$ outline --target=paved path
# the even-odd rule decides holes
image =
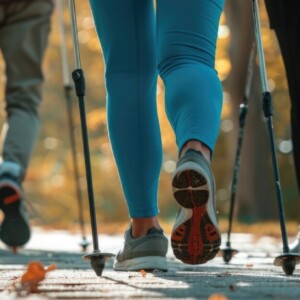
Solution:
[[[184,265],[173,257],[171,249],[168,254],[169,268],[168,272],[145,273],[141,272],[115,272],[112,268],[112,260],[107,261],[102,277],[97,277],[88,262],[83,261],[79,246],[80,236],[64,232],[44,232],[36,228],[33,237],[27,247],[15,255],[0,245],[0,300],[23,299],[127,299],[208,299],[213,300],[236,299],[300,299],[300,268],[299,264],[292,276],[286,276],[280,267],[273,266],[274,258],[279,254],[281,250],[277,240],[265,237],[258,239],[251,235],[243,235],[233,234],[232,243],[240,252],[233,258],[229,264],[224,263],[221,256],[206,264],[201,266]],[[57,270],[47,273],[46,279],[40,283],[37,294],[27,294],[21,291],[17,292],[13,285],[24,272],[28,262],[37,260],[47,266],[53,263],[57,264]],[[100,245],[103,245],[102,251],[115,253],[122,242],[122,236],[100,236]]]

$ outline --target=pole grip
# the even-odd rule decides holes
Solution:
[[[263,98],[263,109],[265,117],[267,118],[273,115],[273,114],[272,97],[270,92],[266,91],[268,92],[263,92],[262,96]]]
[[[72,77],[74,81],[76,94],[78,97],[82,97],[85,96],[85,81],[84,74],[82,69],[75,69],[72,73]]]

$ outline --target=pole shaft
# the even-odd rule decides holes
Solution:
[[[257,48],[259,59],[260,69],[259,67],[261,80],[262,90],[265,91],[269,91],[267,79],[266,68],[264,54],[262,42],[261,37],[261,28],[259,12],[258,4],[257,0],[253,0],[253,12],[255,33]]]
[[[61,51],[62,73],[63,77],[64,89],[65,96],[67,109],[68,119],[70,138],[72,157],[73,166],[74,172],[74,180],[76,188],[77,201],[78,205],[78,215],[83,240],[86,238],[83,210],[83,202],[82,195],[80,187],[80,179],[78,165],[77,151],[75,138],[74,131],[74,124],[71,93],[72,89],[71,84],[69,73],[69,68],[67,51],[66,42],[66,36],[64,20],[63,7],[63,0],[57,0],[57,10],[58,14],[59,30],[61,42]]]
[[[65,87],[70,86],[69,66],[68,61],[67,49],[66,44],[66,36],[64,23],[63,6],[63,0],[57,0],[57,10],[58,14],[59,28],[61,44],[61,54],[63,81]]]
[[[72,32],[72,36],[74,52],[74,57],[76,69],[72,72],[72,76],[75,86],[76,95],[77,95],[79,103],[79,107],[81,124],[82,138],[84,153],[87,186],[89,203],[90,217],[92,233],[93,240],[94,252],[99,252],[98,238],[97,229],[96,214],[94,197],[93,188],[93,184],[91,167],[89,146],[88,137],[88,133],[84,100],[85,94],[85,82],[84,75],[83,71],[80,66],[80,52],[78,38],[76,18],[76,13],[75,4],[74,0],[69,0],[69,5],[70,11]]]
[[[89,202],[90,215],[91,219],[91,224],[93,240],[94,251],[98,251],[99,249],[98,238],[97,228],[96,215],[94,198],[92,173],[91,169],[90,156],[88,138],[88,133],[87,128],[85,108],[84,101],[84,97],[80,95],[79,100],[80,115],[81,121],[81,126],[83,142],[84,153],[86,172],[86,178],[88,194]]]
[[[71,20],[72,36],[74,51],[74,56],[75,68],[77,69],[81,69],[80,54],[78,36],[77,32],[78,32],[77,28],[76,13],[75,4],[74,0],[69,0],[69,4]]]
[[[72,101],[70,93],[71,92],[71,88],[66,86],[65,89],[65,94],[67,105],[68,118],[70,134],[70,138],[71,148],[72,158],[74,173],[74,179],[76,187],[76,191],[78,207],[78,213],[80,226],[82,234],[82,238],[84,239],[86,238],[84,214],[83,213],[83,200],[81,191],[80,186],[80,178],[78,165],[78,161],[76,144],[74,130],[74,122],[72,110]]]
[[[268,128],[271,151],[272,161],[274,174],[276,195],[279,213],[279,219],[280,223],[283,246],[283,253],[289,253],[289,249],[287,237],[287,234],[284,211],[280,180],[278,164],[276,156],[276,150],[275,145],[272,118],[272,99],[271,94],[268,90],[267,78],[263,47],[261,36],[259,9],[257,0],[252,0],[252,4],[255,32],[256,40],[258,55],[259,55],[260,73],[263,95],[263,108],[267,122],[267,128]]]
[[[240,167],[240,160],[241,152],[243,141],[245,124],[248,111],[248,100],[250,96],[251,89],[254,70],[255,44],[253,40],[252,47],[250,53],[248,62],[247,75],[245,85],[244,95],[242,104],[240,105],[239,118],[239,130],[235,160],[233,177],[232,181],[231,190],[230,205],[229,220],[229,224],[227,234],[227,245],[230,246],[230,237],[232,229],[232,225],[234,212],[234,208],[236,200],[236,196],[238,176]]]
[[[289,253],[289,248],[288,243],[286,226],[284,210],[283,203],[281,188],[279,171],[276,157],[276,153],[274,141],[273,130],[272,118],[270,115],[267,121],[267,125],[269,130],[270,142],[272,154],[272,160],[274,173],[275,183],[275,187],[278,205],[279,213],[279,218],[281,230],[283,246],[283,253]]]

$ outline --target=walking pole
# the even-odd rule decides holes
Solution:
[[[74,81],[76,94],[78,98],[81,124],[82,138],[84,153],[87,187],[88,191],[89,207],[90,211],[91,225],[93,241],[93,246],[94,250],[93,253],[85,255],[83,259],[90,260],[92,268],[98,276],[101,276],[104,268],[106,259],[107,259],[115,255],[108,253],[102,253],[99,249],[97,229],[96,215],[94,199],[92,176],[89,147],[88,136],[87,124],[86,119],[84,98],[85,96],[85,84],[84,73],[81,68],[79,47],[77,26],[76,19],[76,13],[75,4],[74,0],[69,0],[69,7],[71,20],[72,36],[74,52],[75,69],[72,73],[72,77]]]
[[[74,179],[76,190],[77,201],[78,207],[78,214],[82,237],[82,241],[79,244],[85,252],[90,243],[86,238],[85,223],[83,212],[83,204],[82,193],[80,187],[80,180],[78,164],[77,151],[74,132],[74,123],[72,103],[72,99],[71,95],[72,87],[69,76],[69,68],[67,52],[65,28],[63,14],[63,0],[58,0],[57,3],[58,20],[59,24],[59,29],[61,41],[61,51],[62,73],[63,77],[64,91],[66,102],[68,118],[68,122],[70,134],[70,138],[72,157],[74,175]]]
[[[221,252],[223,253],[223,260],[227,263],[231,260],[232,256],[238,253],[238,250],[231,248],[231,243],[230,238],[231,234],[233,217],[235,204],[236,200],[236,194],[238,177],[240,165],[240,159],[243,140],[244,134],[244,130],[248,109],[248,102],[250,94],[252,83],[253,75],[255,60],[255,43],[253,43],[252,48],[250,52],[248,63],[247,75],[243,99],[242,103],[240,104],[239,117],[239,130],[235,160],[233,177],[231,187],[230,207],[229,220],[229,224],[227,234],[227,239],[225,247],[221,248]]]
[[[265,62],[264,57],[263,47],[261,37],[260,23],[259,14],[259,10],[257,0],[252,0],[252,9],[253,13],[256,42],[259,60],[261,82],[262,86],[262,94],[263,108],[264,114],[266,118],[270,141],[273,168],[274,172],[275,186],[278,205],[280,225],[283,245],[283,253],[279,256],[275,258],[274,263],[275,266],[281,266],[286,275],[292,275],[295,269],[296,264],[300,264],[300,255],[290,253],[287,236],[283,203],[280,180],[279,171],[277,162],[274,138],[273,130],[272,117],[272,98],[268,88]]]

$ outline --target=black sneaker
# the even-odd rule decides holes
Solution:
[[[7,168],[2,166],[8,162],[4,162],[0,167],[0,208],[4,214],[4,219],[0,227],[0,239],[7,245],[14,248],[22,246],[26,244],[30,238],[30,230],[28,218],[23,198],[23,193],[21,185],[18,182],[14,173],[15,172],[7,172]]]
[[[188,150],[178,163],[177,168],[173,176],[172,184],[173,192],[175,198],[180,207],[175,224],[172,231],[171,238],[171,243],[174,254],[178,259],[187,264],[202,264],[214,258],[219,250],[221,242],[221,234],[218,228],[215,210],[215,186],[213,174],[210,165],[200,152],[193,150]]]

